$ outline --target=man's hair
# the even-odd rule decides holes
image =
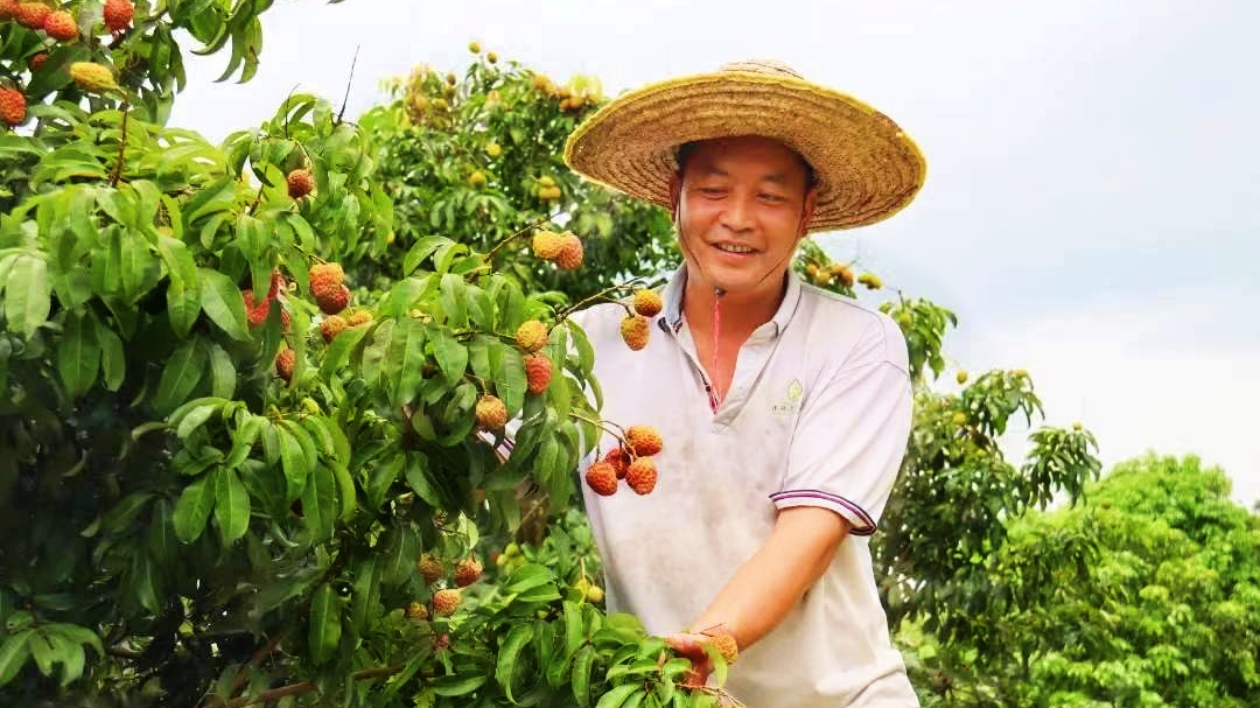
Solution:
[[[679,177],[682,177],[687,161],[693,152],[699,147],[699,143],[695,141],[692,141],[683,143],[678,146],[676,155]],[[816,186],[818,182],[817,174],[813,167],[805,157],[793,149],[793,152],[800,161],[805,171],[806,179],[805,184],[805,188],[807,192]]]

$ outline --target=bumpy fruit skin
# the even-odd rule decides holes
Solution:
[[[454,614],[459,608],[462,603],[462,594],[460,590],[447,588],[438,591],[434,594],[433,601],[434,614],[439,617],[448,617]]]
[[[120,32],[130,24],[134,16],[135,9],[133,3],[129,0],[107,0],[103,9],[103,19],[106,26],[111,32]]]
[[[344,272],[339,263],[330,262],[317,264],[311,267],[308,272],[308,278],[311,294],[316,298],[329,297],[335,294],[344,281]]]
[[[533,354],[525,357],[525,368],[527,379],[527,392],[533,394],[542,394],[550,384],[553,374],[553,368],[551,360],[542,354]]]
[[[661,436],[655,428],[645,425],[636,425],[628,427],[625,433],[626,441],[637,456],[651,456],[660,453],[663,448],[663,441]]]
[[[508,414],[507,409],[503,401],[492,395],[485,395],[476,403],[475,412],[477,423],[482,427],[488,430],[502,430],[506,424]]]
[[[314,182],[311,174],[308,170],[302,169],[295,169],[287,175],[287,187],[289,196],[294,199],[300,199],[306,196],[312,191]]]
[[[634,292],[633,307],[636,313],[642,316],[650,318],[655,316],[660,313],[663,308],[663,301],[661,295],[654,290],[642,289]]]
[[[35,30],[42,29],[47,17],[52,13],[52,9],[47,5],[40,2],[20,2],[18,5],[15,18],[20,25]]]
[[[604,460],[614,467],[618,479],[623,479],[626,475],[632,460],[631,455],[621,446],[612,449],[605,455]]]
[[[348,305],[350,300],[350,293],[348,289],[345,285],[341,285],[332,295],[325,297],[317,297],[316,300],[319,307],[322,312],[328,315],[340,314]]]
[[[417,620],[425,620],[428,616],[428,611],[424,604],[417,601],[411,601],[408,606],[405,614],[409,618]]]
[[[372,314],[365,310],[360,310],[350,315],[347,319],[347,322],[350,327],[353,327],[372,322]]]
[[[560,234],[549,231],[539,231],[534,236],[532,240],[532,250],[535,256],[543,260],[550,261],[554,260],[559,254],[563,247],[563,239]]]
[[[599,461],[590,465],[585,475],[585,481],[592,490],[603,496],[611,496],[617,491],[618,479],[616,472],[612,465],[603,461]]]
[[[19,91],[9,88],[0,88],[0,121],[11,127],[19,125],[26,119],[26,103],[25,96]]]
[[[294,372],[296,360],[295,353],[292,349],[286,348],[277,354],[275,363],[277,374],[287,383],[291,383]]]
[[[722,656],[728,666],[734,663],[738,656],[739,652],[737,642],[734,637],[728,634],[713,634],[710,640],[712,644]]]
[[[548,337],[547,326],[538,320],[528,320],[519,326],[515,336],[516,343],[525,353],[535,353],[546,345]]]
[[[641,457],[632,462],[625,477],[625,481],[632,490],[641,495],[646,495],[654,490],[657,480],[657,471],[654,461],[647,457]]]
[[[466,587],[476,582],[480,579],[483,569],[482,564],[475,558],[467,558],[458,564],[453,574],[453,580],[458,587]]]
[[[29,61],[29,67],[32,71],[36,71],[44,64],[48,57],[47,52],[39,52],[31,57]]]
[[[562,236],[562,248],[553,261],[559,268],[566,271],[573,271],[580,267],[583,261],[584,251],[582,242],[577,236],[571,233],[567,233]]]
[[[104,65],[92,62],[75,62],[70,65],[69,74],[79,88],[92,93],[104,93],[118,88],[111,69]]]
[[[624,342],[631,350],[640,351],[648,345],[650,331],[649,322],[643,315],[628,315],[621,320],[620,333]]]
[[[322,336],[326,343],[331,343],[336,336],[346,329],[348,325],[346,320],[339,315],[331,315],[321,324],[320,331]]]
[[[444,568],[440,562],[428,554],[424,554],[417,562],[417,568],[420,573],[426,585],[431,585],[439,580],[442,576],[444,572]]]
[[[49,14],[44,21],[43,28],[50,38],[63,42],[72,42],[78,38],[79,34],[77,25],[72,14],[66,11],[56,11]]]
[[[0,22],[8,21],[13,19],[17,16],[18,8],[18,4],[17,0],[0,0]]]

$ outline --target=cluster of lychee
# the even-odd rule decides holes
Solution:
[[[655,489],[658,473],[654,458],[663,448],[663,440],[654,427],[646,425],[635,425],[626,429],[623,438],[619,438],[618,445],[609,450],[602,459],[592,463],[587,469],[584,478],[586,483],[593,491],[602,496],[612,496],[618,491],[620,482],[624,480],[627,486],[640,495],[647,495]]]
[[[483,566],[475,556],[469,556],[456,563],[450,579],[454,587],[443,587],[434,592],[432,598],[432,614],[437,617],[450,617],[462,606],[462,591],[482,578]],[[447,572],[443,562],[426,552],[415,563],[426,587],[432,586],[441,581]],[[409,604],[406,615],[413,619],[423,620],[428,618],[428,608],[422,603],[414,601]]]
[[[537,195],[540,200],[545,202],[556,201],[560,200],[563,195],[561,188],[557,185],[552,177],[544,175],[538,178]]]
[[[549,331],[546,325],[539,320],[527,320],[519,326],[515,334],[515,342],[523,354],[527,394],[538,395],[544,393],[550,385],[554,369],[551,359],[541,351],[547,344],[549,337]],[[483,429],[494,432],[503,430],[507,423],[508,413],[505,403],[495,395],[486,393],[479,398],[475,406],[475,415],[478,425]]]
[[[865,272],[855,276],[852,268],[845,264],[840,263],[822,264],[812,262],[806,265],[806,275],[816,286],[825,287],[837,282],[847,288],[852,288],[855,282],[863,284],[870,290],[880,289],[883,285],[882,281],[875,273]]]
[[[646,289],[639,289],[634,292],[632,304],[633,312],[627,312],[620,324],[620,335],[627,346],[634,351],[642,350],[648,344],[650,332],[650,318],[655,317],[663,308],[663,301],[661,296],[657,291]]]
[[[584,249],[581,239],[569,230],[559,233],[547,230],[540,230],[534,234],[532,241],[532,252],[537,258],[553,263],[562,270],[573,271],[580,267],[583,261]]]

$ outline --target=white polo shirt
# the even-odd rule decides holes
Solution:
[[[680,307],[685,270],[679,269],[664,290],[665,310],[652,320],[650,343],[641,351],[630,351],[618,333],[625,309],[616,304],[600,304],[575,315],[595,348],[595,374],[604,392],[603,418],[622,426],[649,424],[661,431],[665,447],[657,458],[659,480],[653,493],[641,497],[623,483],[615,496],[600,497],[583,484],[586,507],[606,571],[606,601],[610,611],[632,612],[656,636],[682,630],[696,619],[743,563],[769,539],[778,509],[811,504],[843,515],[854,527],[825,573],[777,628],[742,654],[729,673],[726,689],[750,708],[906,708],[919,706],[898,651],[892,646],[873,577],[869,546],[901,463],[912,424],[912,396],[905,339],[894,321],[883,313],[801,282],[793,273],[775,318],[757,329],[740,351],[731,388],[716,413],[711,409],[705,376]],[[600,456],[617,443],[606,434],[600,445]]]

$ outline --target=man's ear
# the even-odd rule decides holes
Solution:
[[[812,220],[816,212],[818,196],[818,190],[816,186],[812,186],[807,192],[802,207],[802,216],[799,229],[798,238],[798,242],[806,237],[807,233],[807,226]]]
[[[672,220],[677,220],[678,216],[679,206],[681,194],[681,176],[677,173],[673,173],[670,178],[669,188],[670,192],[671,216]]]

